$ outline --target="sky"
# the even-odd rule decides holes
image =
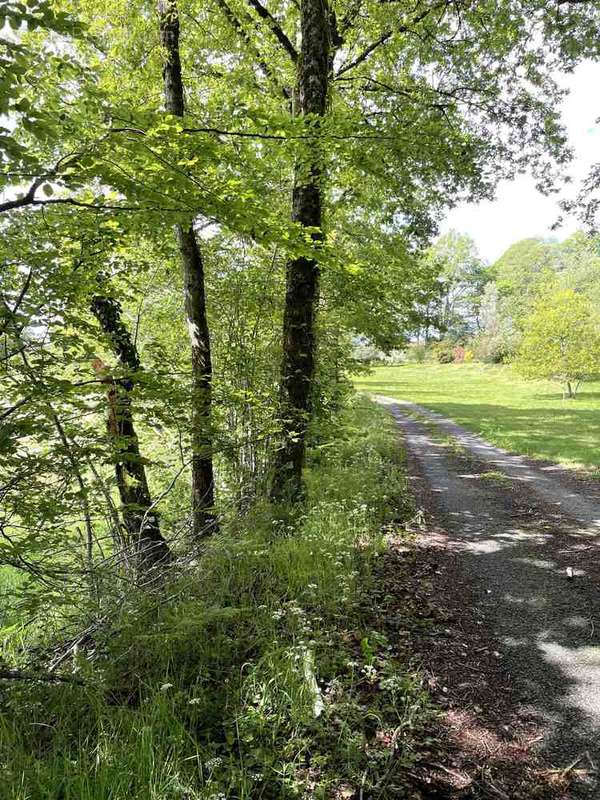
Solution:
[[[558,219],[560,194],[546,197],[536,190],[533,178],[528,175],[521,175],[511,181],[500,182],[495,200],[461,204],[450,211],[441,227],[442,233],[451,229],[470,235],[476,242],[480,255],[488,261],[493,262],[514,242],[524,238],[539,236],[563,239],[577,229],[578,223],[574,217],[566,217],[562,226],[554,231],[550,228]],[[600,104],[595,101],[600,80],[600,63],[587,62],[578,66],[571,75],[564,76],[560,83],[571,91],[562,103],[562,116],[575,157],[569,168],[576,186],[593,163],[600,161],[600,124],[595,123],[600,114]],[[571,197],[575,193],[573,184],[564,189]]]

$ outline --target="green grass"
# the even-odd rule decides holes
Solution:
[[[383,549],[386,526],[409,517],[412,512],[398,439],[387,413],[363,401],[350,410],[334,441],[312,450],[307,478],[309,499],[304,510],[262,508],[232,522],[212,539],[199,563],[171,581],[157,597],[133,593],[126,604],[116,609],[110,627],[97,634],[93,646],[74,655],[70,663],[87,685],[14,684],[0,687],[0,800],[279,800],[347,796],[343,792],[396,798],[417,758],[420,726],[431,714],[419,674],[393,654],[385,635],[385,610],[372,603],[375,570]],[[38,642],[24,651],[20,666],[32,668],[41,658]],[[397,747],[391,750],[384,742],[393,732]]]
[[[485,481],[489,481],[492,483],[496,483],[505,486],[512,484],[512,479],[508,476],[498,471],[489,471],[485,472],[479,473],[479,479]]]
[[[471,364],[462,365],[425,363],[375,367],[370,374],[357,376],[354,381],[357,388],[364,391],[413,401],[450,418],[481,435],[490,442],[511,451],[571,466],[592,469],[600,469],[600,382],[583,384],[576,399],[563,399],[560,385],[545,381],[526,381],[519,377],[510,366]]]

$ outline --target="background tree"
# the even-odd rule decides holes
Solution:
[[[554,242],[536,238],[520,240],[509,247],[490,268],[490,273],[497,287],[500,297],[506,301],[506,307],[510,307],[513,321],[518,327],[523,319],[529,314],[537,296],[550,281],[554,280],[556,265]]]
[[[436,320],[437,333],[456,342],[476,333],[481,327],[480,317],[483,292],[488,278],[488,269],[478,254],[475,243],[469,236],[452,230],[437,239],[426,252],[424,257],[429,262],[432,273],[438,275],[439,295],[433,308],[429,307],[428,316]],[[425,331],[427,340],[429,330]]]
[[[565,385],[567,396],[571,398],[575,395],[580,382],[598,374],[600,370],[600,319],[586,298],[569,289],[560,289],[548,293],[537,302],[533,312],[524,322],[524,334],[517,360],[518,368],[525,377],[557,380]]]
[[[480,312],[480,329],[473,341],[474,352],[476,357],[484,362],[497,363],[509,361],[515,354],[520,342],[521,332],[517,327],[513,318],[510,300],[502,297],[496,283],[492,281],[486,285],[481,301]]]

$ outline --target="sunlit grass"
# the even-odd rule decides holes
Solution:
[[[357,376],[354,381],[358,389],[413,401],[453,419],[497,445],[511,451],[576,467],[600,468],[600,382],[583,383],[575,399],[564,399],[560,384],[544,381],[526,381],[519,377],[510,366],[473,364],[463,365],[425,363],[375,367],[370,374]]]

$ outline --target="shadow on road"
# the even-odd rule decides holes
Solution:
[[[440,588],[457,615],[470,618],[461,624],[481,626],[492,641],[502,684],[483,691],[484,702],[498,703],[498,714],[491,713],[498,737],[503,737],[507,715],[533,716],[541,726],[543,738],[539,745],[549,762],[562,769],[581,756],[580,768],[600,765],[600,648],[599,541],[597,530],[592,532],[535,495],[525,481],[489,479],[489,465],[458,454],[435,441],[426,426],[404,414],[399,406],[392,406],[392,411],[404,434],[416,493],[431,523],[446,533],[445,545],[435,553],[440,565]]]

